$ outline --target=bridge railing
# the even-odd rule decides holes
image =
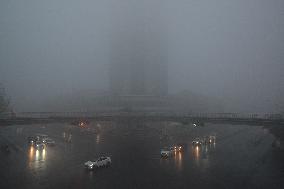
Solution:
[[[154,117],[167,118],[171,117],[178,118],[183,118],[206,119],[247,119],[270,120],[283,120],[284,116],[281,114],[251,114],[229,113],[189,113],[167,112],[122,112],[116,111],[114,112],[26,112],[12,113],[0,114],[0,118],[38,118],[42,119],[55,118],[83,118],[106,117],[125,117],[129,116],[150,117]]]

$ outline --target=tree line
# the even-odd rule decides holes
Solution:
[[[6,94],[5,89],[0,82],[0,113],[7,112],[9,109],[10,101]]]

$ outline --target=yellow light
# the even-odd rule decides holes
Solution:
[[[195,151],[195,156],[198,160],[199,158],[199,153],[200,151],[198,146],[196,146]]]
[[[36,150],[36,160],[38,160],[39,156],[39,150]]]
[[[34,150],[33,146],[31,146],[30,151],[31,155],[32,154]]]
[[[47,150],[43,149],[42,154],[42,159],[45,160],[46,155],[46,151]]]
[[[181,153],[179,153],[178,158],[180,162],[182,159]]]
[[[32,147],[31,145],[29,156],[30,159],[33,159],[34,151],[33,145]]]

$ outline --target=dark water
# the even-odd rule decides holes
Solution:
[[[11,126],[0,128],[0,145],[9,144],[10,153],[0,150],[0,188],[105,188],[217,188],[284,188],[284,170],[283,155],[272,148],[271,144],[274,138],[267,130],[257,126],[233,125],[218,125],[208,124],[204,127],[194,128],[190,125],[180,125],[176,123],[92,123],[87,127],[81,128],[67,124]],[[37,151],[28,145],[27,137],[38,133],[47,134],[56,141],[56,146],[47,148],[43,151]],[[112,166],[89,172],[84,169],[83,163],[88,160],[92,160],[102,155],[112,156]],[[171,145],[176,143],[185,143],[185,150],[181,153],[177,153],[168,159],[160,159],[160,148]],[[193,148],[191,142],[193,138],[206,135],[215,133],[217,137],[216,143],[198,148]]]

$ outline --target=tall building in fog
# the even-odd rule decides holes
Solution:
[[[116,8],[112,11],[113,25],[111,36],[111,49],[110,80],[110,88],[113,95],[147,95],[162,96],[166,95],[168,90],[167,67],[166,37],[164,37],[162,21],[159,10],[159,5],[155,4],[150,1],[135,1],[131,3],[129,2]]]

